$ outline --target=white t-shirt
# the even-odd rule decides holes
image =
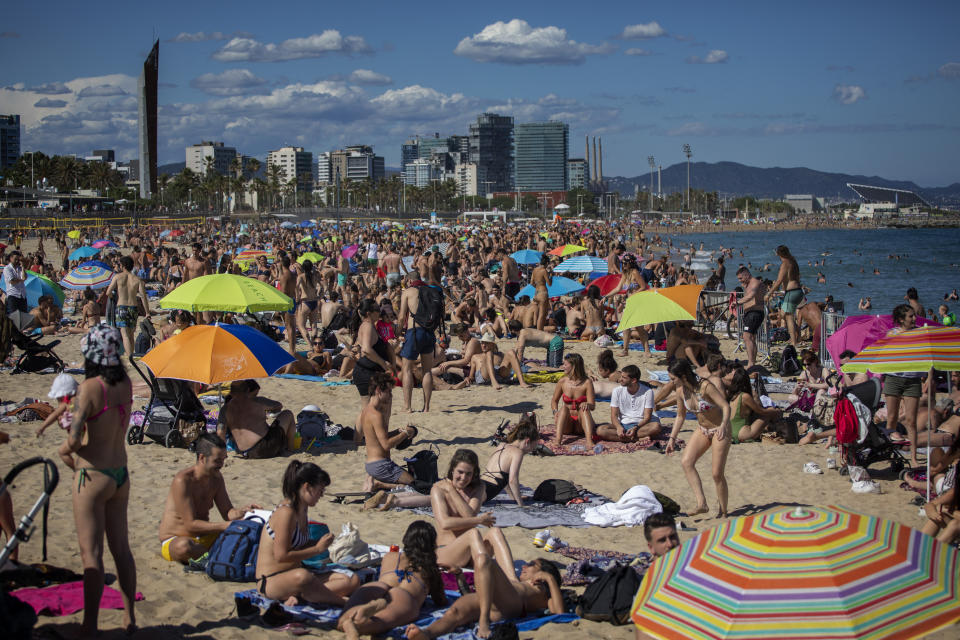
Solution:
[[[5,285],[5,292],[8,297],[13,297],[26,298],[27,296],[24,282],[12,283],[13,278],[25,278],[25,271],[22,266],[18,268],[9,263],[3,267],[3,273]]]
[[[646,409],[655,409],[654,390],[641,382],[636,394],[630,394],[627,387],[621,385],[615,388],[611,397],[611,406],[619,410],[621,423],[638,423],[642,421]]]
[[[378,260],[378,245],[375,243],[369,243],[367,247],[367,256],[368,260]]]

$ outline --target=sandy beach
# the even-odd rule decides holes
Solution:
[[[128,447],[131,491],[129,514],[130,538],[138,569],[138,589],[145,597],[137,606],[139,638],[177,637],[235,639],[263,630],[235,617],[233,593],[251,585],[214,582],[202,575],[184,573],[181,566],[161,559],[156,527],[173,473],[193,463],[194,455],[185,450],[147,444]],[[880,479],[882,494],[852,494],[849,480],[828,469],[823,476],[802,473],[804,462],[814,461],[826,469],[827,449],[821,445],[780,445],[761,443],[734,445],[727,464],[731,516],[746,515],[785,505],[836,505],[917,527],[923,523],[911,501],[916,494],[898,489],[898,479]],[[525,390],[513,385],[498,392],[488,386],[434,393],[431,413],[400,414],[400,389],[396,389],[392,427],[415,422],[420,428],[420,438],[411,450],[430,444],[439,446],[441,474],[456,448],[472,447],[484,463],[491,450],[490,438],[501,419],[516,419],[521,411],[536,411],[543,422],[549,422],[549,402],[554,386],[551,382]],[[693,507],[692,494],[681,470],[679,457],[646,451],[602,456],[526,457],[520,481],[531,488],[546,478],[565,478],[614,500],[633,485],[644,484],[675,499],[684,509]],[[305,404],[317,404],[336,422],[352,426],[359,409],[359,399],[354,386],[322,387],[316,382],[272,378],[261,380],[261,395],[278,400],[296,414]],[[222,471],[234,504],[253,502],[270,508],[280,500],[280,480],[289,459],[247,460],[231,455]],[[335,533],[347,520],[358,525],[362,538],[370,543],[399,544],[404,530],[417,517],[411,511],[362,512],[358,504],[338,505],[324,498],[309,516],[326,522]],[[72,474],[60,463],[61,482],[50,503],[49,563],[79,571],[81,566],[74,528],[70,494]],[[341,442],[295,455],[321,465],[333,478],[329,493],[362,490],[364,450]],[[55,425],[40,440],[34,436],[39,422],[3,424],[0,429],[10,434],[10,444],[0,446],[0,471],[34,455],[59,460],[55,452],[65,436]],[[647,550],[641,528],[559,528],[554,531],[570,545],[634,553]],[[521,634],[525,638],[633,638],[633,628],[581,621],[573,624],[548,625],[536,632]],[[31,397],[45,399],[54,375],[0,373],[0,397],[6,402]],[[12,493],[18,518],[39,494],[42,481],[38,467],[20,476]],[[528,559],[547,554],[532,545],[533,531],[514,527],[504,530],[517,558]],[[56,349],[69,366],[81,366],[80,336],[68,336]],[[684,524],[697,530],[680,532],[682,542],[718,523],[710,516],[679,517]],[[666,368],[654,357],[632,351],[630,357],[616,357],[620,365],[635,364],[642,370]],[[102,611],[101,624],[107,639],[120,637],[121,611]],[[65,633],[79,624],[80,614],[60,618],[41,618],[38,629],[52,626]],[[21,562],[41,561],[39,524],[33,540],[21,547]],[[567,349],[581,354],[592,365],[600,349],[590,342],[567,342]],[[709,503],[716,510],[714,487],[709,474],[709,452],[699,465]],[[598,403],[595,416],[599,422],[609,421],[609,403]],[[956,627],[929,637],[956,638]],[[144,407],[147,393],[134,398],[134,410]],[[104,558],[108,575],[116,572],[108,552]],[[321,637],[343,637],[337,632],[312,631]],[[414,394],[414,407],[423,406],[419,388]],[[689,420],[680,438],[688,437],[694,423]],[[734,344],[724,342],[724,351],[729,354]],[[544,357],[536,348],[527,357]],[[516,341],[501,340],[501,349]],[[569,559],[554,556],[567,565]],[[140,378],[131,370],[134,383]]]

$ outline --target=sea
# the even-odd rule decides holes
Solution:
[[[734,249],[733,257],[726,260],[726,285],[729,290],[738,285],[734,275],[741,264],[748,266],[756,277],[775,279],[780,262],[774,251],[779,244],[787,245],[799,263],[802,284],[811,289],[807,300],[823,301],[828,294],[843,302],[847,316],[862,313],[889,314],[896,305],[904,302],[907,288],[916,287],[922,305],[936,311],[947,293],[960,288],[960,229],[879,229],[832,229],[773,232],[731,232],[661,235],[672,240],[674,262],[680,265],[691,244],[697,250],[693,257],[692,265],[703,283],[715,266],[720,247]],[[858,300],[870,296],[873,308],[870,312],[857,311]],[[946,303],[954,311],[960,312],[960,301]],[[826,283],[817,282],[821,272]]]

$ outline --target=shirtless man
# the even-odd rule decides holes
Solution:
[[[447,372],[452,368],[461,368],[460,375],[464,377],[469,369],[472,358],[481,352],[480,341],[471,334],[468,326],[464,324],[457,324],[450,327],[450,334],[454,335],[461,340],[463,347],[459,358],[442,362],[439,366],[434,369],[434,375],[440,375]]]
[[[515,350],[519,362],[523,364],[524,351],[527,346],[543,348],[547,350],[547,367],[558,368],[562,366],[564,351],[564,342],[561,336],[532,328],[525,328],[520,331],[517,345]]]
[[[521,288],[521,281],[520,270],[517,262],[501,248],[500,252],[501,258],[501,266],[505,295],[512,301]]]
[[[480,555],[474,563],[474,576],[476,592],[460,596],[441,617],[423,630],[411,623],[404,633],[409,640],[431,640],[448,633],[461,626],[478,622],[477,637],[486,638],[491,634],[490,623],[524,616],[532,612],[548,609],[553,614],[563,613],[565,609],[560,588],[561,578],[557,568],[547,560],[537,559],[523,565],[518,577],[515,572],[512,554],[507,546],[506,554],[497,549],[496,560],[492,559],[486,554]]]
[[[608,273],[614,274],[617,273],[621,273],[620,257],[625,253],[626,249],[624,245],[621,243],[614,246],[607,258],[608,269]]]
[[[177,473],[171,485],[166,501],[158,532],[161,543],[161,555],[165,560],[185,564],[190,560],[198,558],[208,551],[217,537],[234,520],[242,519],[246,511],[259,508],[255,503],[235,509],[228,495],[221,472],[227,453],[227,446],[223,439],[213,433],[203,433],[195,441],[197,459],[195,464]],[[223,521],[214,523],[209,521],[209,513],[215,504]]]
[[[388,490],[404,485],[411,485],[415,478],[407,471],[392,461],[390,457],[390,450],[406,441],[410,442],[415,434],[414,428],[407,426],[392,433],[388,432],[394,382],[392,376],[384,372],[378,372],[371,375],[368,390],[370,399],[361,412],[358,422],[361,429],[366,450],[364,491]]]
[[[706,341],[703,335],[693,329],[693,321],[678,321],[668,334],[666,342],[666,357],[669,364],[675,358],[686,358],[695,366],[699,366],[706,361]]]
[[[764,297],[765,289],[762,279],[752,276],[748,268],[744,266],[738,269],[736,276],[744,290],[740,300],[743,311],[743,339],[747,356],[747,364],[745,368],[749,369],[756,364],[757,347],[756,336],[763,322],[764,316]]]
[[[206,275],[211,274],[209,263],[205,260],[201,254],[203,246],[199,243],[192,244],[193,254],[183,262],[183,283],[192,279]]]
[[[580,310],[583,315],[585,326],[585,330],[580,334],[581,339],[587,339],[592,340],[604,334],[605,325],[602,316],[599,290],[595,287],[591,287],[587,292],[587,296],[582,301],[580,305]]]
[[[257,396],[261,386],[254,380],[240,380],[232,383],[229,395],[221,413],[223,417],[218,427],[217,434],[225,440],[229,434],[234,438],[238,452],[246,458],[257,459],[277,457],[288,451],[295,450],[296,423],[291,411],[283,409],[281,403],[270,399]],[[271,425],[267,424],[266,415],[268,411],[279,414]]]
[[[110,297],[115,290],[117,294],[116,325],[121,331],[125,352],[131,359],[134,352],[134,331],[137,325],[137,319],[139,312],[137,305],[138,298],[149,316],[149,303],[145,286],[142,280],[132,273],[133,261],[129,256],[122,256],[119,260],[120,272],[114,276],[106,292],[106,298]]]
[[[61,327],[62,313],[61,309],[57,307],[52,296],[48,295],[41,295],[38,300],[38,306],[31,312],[37,320],[33,321],[40,327],[43,335],[50,335],[56,333]],[[86,330],[81,332],[85,334]]]
[[[795,315],[796,310],[803,300],[804,295],[799,276],[799,267],[796,260],[792,255],[788,247],[781,245],[776,248],[777,255],[782,259],[777,278],[771,286],[764,299],[768,301],[781,286],[785,292],[780,308],[783,313],[789,336],[789,343],[798,348],[798,339]]]
[[[406,266],[402,263],[402,258],[397,251],[397,245],[393,242],[389,247],[389,251],[381,259],[380,267],[386,275],[386,284],[388,288],[399,287],[403,277],[407,272]]]
[[[278,288],[286,295],[295,301],[296,298],[296,288],[297,276],[291,269],[291,260],[288,254],[284,254],[279,258],[280,265],[278,272]],[[296,318],[296,303],[294,303],[293,308],[284,312],[285,334],[288,340],[290,355],[296,355],[296,349],[295,348],[297,337],[295,326]]]
[[[344,297],[350,279],[350,266],[349,259],[344,256],[341,252],[337,260],[337,289],[340,293]]]

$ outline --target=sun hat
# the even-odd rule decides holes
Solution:
[[[81,349],[85,358],[93,363],[104,366],[115,366],[120,365],[123,351],[123,344],[119,330],[106,324],[100,324],[90,329],[81,340]]]
[[[52,399],[58,399],[64,397],[75,395],[79,385],[73,377],[65,373],[61,373],[53,381],[48,397]]]
[[[495,343],[496,339],[494,335],[490,333],[485,333],[480,337],[479,341],[483,343]]]

